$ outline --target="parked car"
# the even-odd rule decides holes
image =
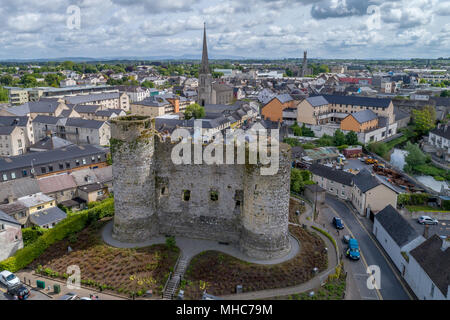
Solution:
[[[12,296],[16,296],[18,300],[27,300],[30,294],[30,292],[28,288],[24,285],[20,283],[17,284],[12,286],[11,286],[8,288],[7,293],[8,294]]]
[[[360,258],[360,253],[358,241],[355,239],[353,238],[349,240],[349,242],[348,247],[346,251],[346,256],[353,260],[359,260]]]
[[[422,216],[418,218],[418,223],[421,224],[437,225],[439,223],[438,220],[432,218],[428,216]]]
[[[333,225],[334,225],[336,229],[344,229],[344,225],[343,224],[342,219],[341,219],[337,217],[333,217]]]
[[[5,270],[1,272],[0,273],[0,282],[7,287],[13,286],[19,284],[20,284],[20,279],[12,273],[9,271]]]
[[[74,293],[68,293],[64,295],[58,300],[77,300],[78,296]]]

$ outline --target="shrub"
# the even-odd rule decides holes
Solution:
[[[173,250],[176,246],[176,241],[174,237],[167,237],[166,240],[166,246],[170,249],[168,250]]]
[[[34,242],[48,230],[49,229],[46,229],[38,227],[32,227],[30,228],[26,228],[22,229],[22,236],[24,244],[24,246],[27,246],[33,243]]]

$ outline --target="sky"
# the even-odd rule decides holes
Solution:
[[[210,58],[234,57],[255,58],[300,58],[306,49],[310,58],[359,58],[368,59],[391,58],[434,58],[450,56],[450,0],[247,0],[15,0],[0,0],[0,59],[17,59],[75,57],[105,58],[110,57],[171,57],[196,56],[201,57],[203,23],[206,22]]]

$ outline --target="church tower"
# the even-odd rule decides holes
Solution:
[[[304,51],[304,55],[303,60],[301,71],[301,77],[305,77],[306,76],[308,71],[307,70],[308,66],[307,59],[307,51]]]
[[[201,65],[199,71],[198,99],[198,105],[204,106],[212,103],[212,76],[209,65],[208,58],[207,44],[206,33],[206,23],[204,27],[203,46],[202,58]]]

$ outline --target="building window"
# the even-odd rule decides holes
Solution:
[[[41,167],[41,173],[46,173],[46,168],[45,167]]]
[[[71,166],[70,162],[66,162],[66,168],[70,168]]]
[[[49,168],[48,166],[49,172],[53,172],[53,166],[49,166]]]
[[[78,159],[74,162],[76,162],[76,166],[79,166],[80,165],[80,161]]]
[[[84,158],[83,157],[82,162],[85,166],[86,162],[86,159]]]
[[[191,194],[190,190],[183,190],[183,201],[189,201],[190,199]]]
[[[37,206],[37,210],[40,210],[44,208],[43,206]]]

